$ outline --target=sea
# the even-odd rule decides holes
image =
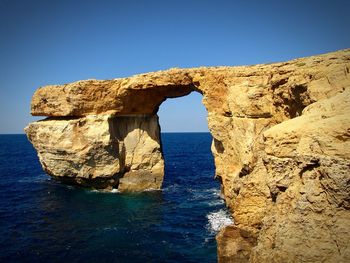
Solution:
[[[116,191],[104,192],[66,185],[52,179],[43,172],[35,150],[24,135],[0,135],[0,262],[164,262],[217,262],[217,256],[215,236],[223,226],[230,224],[232,220],[220,196],[220,185],[214,178],[214,163],[210,148],[212,138],[209,133],[161,133],[165,164],[165,175],[163,189],[159,191],[151,191],[135,194],[121,194]]]

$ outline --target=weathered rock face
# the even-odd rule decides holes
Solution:
[[[349,225],[350,221],[350,188],[349,184],[350,176],[349,144],[350,134],[350,89],[330,98],[321,100],[305,108],[302,116],[283,122],[272,127],[263,133],[263,149],[253,171],[243,176],[245,180],[233,202],[233,209],[236,227],[245,233],[242,237],[228,238],[233,230],[225,229],[218,237],[219,247],[236,247],[247,243],[247,239],[255,239],[257,244],[243,247],[234,257],[241,257],[248,252],[250,262],[346,262],[350,257],[349,241],[350,231]],[[229,258],[227,252],[222,254],[223,263]]]
[[[81,184],[104,188],[110,186],[127,191],[161,187],[163,168],[157,119],[154,115],[165,98],[183,96],[195,90],[203,94],[203,102],[208,112],[208,124],[213,137],[212,151],[215,159],[216,175],[222,183],[222,188],[226,203],[233,213],[235,225],[225,228],[217,237],[219,262],[350,262],[350,211],[350,150],[350,49],[329,54],[266,65],[185,69],[176,69],[134,76],[129,78],[100,81],[95,80],[81,81],[65,85],[43,87],[37,90],[32,101],[32,114],[53,117],[46,120],[32,124],[25,130],[37,150],[44,169],[53,176],[67,178]]]
[[[262,228],[259,233],[259,242],[252,252],[252,261],[283,261],[287,253],[291,256],[289,260],[296,262],[301,260],[309,262],[344,262],[350,259],[349,237],[350,233],[349,225],[350,221],[350,159],[350,90],[348,89],[343,92],[329,99],[321,100],[305,108],[302,116],[281,123],[264,132],[265,153],[262,157],[262,163],[257,165],[251,176],[265,177],[266,183],[269,190],[272,202],[267,202],[265,215],[261,222]],[[304,246],[312,246],[316,243],[317,249],[300,249]],[[243,222],[249,219],[242,215]],[[269,253],[267,248],[271,249],[275,253]]]
[[[158,116],[144,117],[115,117],[108,115],[92,115],[87,117],[70,119],[60,118],[51,118],[30,124],[25,130],[29,139],[37,149],[40,162],[47,173],[59,179],[69,183],[74,183],[97,188],[116,188],[122,191],[129,191],[149,189],[160,189],[163,179],[164,163],[160,146]],[[140,169],[143,173],[139,174]]]

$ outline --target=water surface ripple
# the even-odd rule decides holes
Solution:
[[[215,234],[219,227],[230,222],[222,201],[219,197],[219,184],[214,179],[214,168],[213,159],[210,151],[211,137],[209,133],[164,133],[162,139],[166,166],[164,187],[163,191],[155,191],[133,194],[105,193],[64,185],[51,179],[43,173],[37,158],[35,151],[24,135],[0,135],[0,142],[0,242],[1,246],[0,255],[0,262],[152,262],[216,262],[216,249]]]

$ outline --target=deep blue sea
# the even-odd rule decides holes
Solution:
[[[214,164],[210,149],[212,139],[210,133],[163,133],[162,139],[165,162],[165,179],[162,191],[153,191],[135,194],[108,193],[68,186],[52,179],[42,171],[35,150],[24,135],[0,135],[0,262],[6,262],[212,262],[216,262],[216,246],[215,235],[221,224],[226,224],[230,221],[223,202],[219,196],[219,183],[214,180]]]

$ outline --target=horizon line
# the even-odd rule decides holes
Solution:
[[[159,133],[210,133],[210,131],[162,131]],[[24,133],[0,133],[0,135],[27,135]]]

